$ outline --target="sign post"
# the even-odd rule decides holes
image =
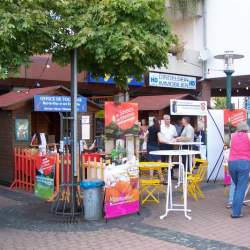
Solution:
[[[72,140],[71,149],[71,201],[71,215],[74,217],[76,210],[77,206],[76,201],[76,193],[77,171],[77,143],[78,145],[77,138],[77,50],[76,48],[71,51],[71,142]]]

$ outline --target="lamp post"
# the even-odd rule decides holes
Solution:
[[[224,72],[226,75],[226,92],[227,96],[226,103],[227,109],[231,109],[232,107],[231,102],[232,84],[232,75],[234,72],[234,60],[243,58],[245,56],[238,54],[236,54],[232,51],[225,51],[224,54],[220,54],[215,56],[214,58],[217,59],[223,59],[224,61]]]

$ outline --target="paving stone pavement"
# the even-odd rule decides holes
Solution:
[[[189,199],[189,204],[192,209],[192,221],[185,220],[182,213],[170,213],[166,219],[160,221],[159,216],[163,213],[164,207],[164,199],[159,205],[155,204],[147,204],[142,207],[140,216],[136,215],[132,215],[111,220],[107,224],[103,221],[97,222],[86,222],[80,217],[76,224],[71,224],[64,218],[60,216],[56,216],[50,213],[50,204],[40,200],[32,195],[19,192],[13,192],[6,188],[0,186],[0,249],[23,249],[27,250],[58,249],[129,249],[137,250],[158,249],[222,249],[226,250],[231,249],[250,249],[249,225],[247,225],[250,221],[250,208],[245,208],[245,218],[237,220],[233,220],[229,218],[229,211],[224,208],[226,198],[223,193],[223,188],[215,185],[208,185],[205,192],[207,199],[203,201],[195,202]]]

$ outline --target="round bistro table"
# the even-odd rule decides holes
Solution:
[[[191,210],[187,208],[187,174],[188,162],[187,160],[185,166],[183,165],[182,160],[182,156],[187,156],[191,157],[194,155],[200,154],[200,151],[190,150],[158,150],[156,151],[150,151],[149,153],[153,155],[168,156],[169,160],[170,161],[167,162],[172,163],[172,157],[175,156],[179,156],[179,169],[180,167],[179,175],[180,173],[182,177],[183,191],[183,203],[181,204],[173,203],[173,192],[172,185],[171,172],[172,166],[168,167],[168,181],[166,197],[166,205],[165,212],[161,217],[160,215],[160,219],[164,219],[168,214],[171,211],[177,211],[184,212],[185,217],[191,221],[191,217],[187,213],[192,211]]]

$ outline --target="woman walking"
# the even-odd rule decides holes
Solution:
[[[229,157],[229,171],[233,181],[235,185],[235,191],[233,199],[232,210],[231,218],[238,218],[242,217],[241,211],[249,179],[250,165],[250,139],[249,128],[246,122],[241,122],[237,127],[236,132],[232,136],[231,141],[231,145]]]

